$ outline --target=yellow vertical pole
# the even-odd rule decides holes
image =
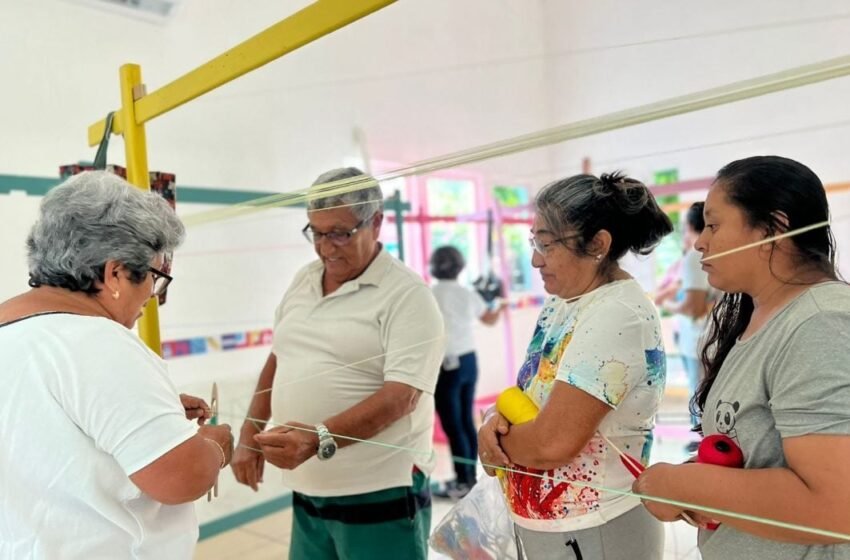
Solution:
[[[148,167],[145,129],[143,124],[139,125],[136,120],[135,103],[143,94],[143,88],[140,66],[135,64],[124,64],[120,69],[121,100],[122,104],[121,115],[125,149],[127,176],[128,182],[143,190],[150,191],[150,180]],[[150,298],[139,321],[139,335],[149,348],[161,356],[161,342],[159,326],[158,305],[157,298]]]

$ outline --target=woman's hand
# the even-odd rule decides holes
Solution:
[[[495,476],[497,471],[496,467],[511,466],[511,461],[500,445],[499,437],[507,434],[510,428],[510,424],[499,412],[495,412],[489,416],[481,427],[478,433],[478,442],[479,456],[485,471],[488,476]]]
[[[231,427],[225,423],[217,426],[208,425],[199,427],[198,434],[217,443],[223,454],[221,468],[225,467],[231,462],[233,455],[233,437]]]
[[[667,497],[665,484],[665,480],[669,477],[676,466],[668,463],[657,463],[647,468],[633,483],[632,491],[645,496],[656,497]],[[661,521],[672,522],[683,518],[684,509],[676,506],[655,501],[642,499],[643,506],[655,517]]]
[[[203,399],[186,394],[179,394],[180,400],[185,410],[186,418],[192,420],[197,419],[199,425],[203,425],[205,421],[211,418],[212,414],[210,407]]]

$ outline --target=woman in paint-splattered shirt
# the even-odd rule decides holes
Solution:
[[[532,264],[540,270],[546,291],[552,295],[543,307],[516,383],[541,411],[533,422],[512,426],[495,412],[482,428],[479,437],[483,464],[512,464],[515,470],[503,478],[503,485],[526,559],[564,557],[565,550],[578,558],[660,558],[663,551],[663,529],[641,506],[637,499],[600,489],[629,490],[633,477],[605,438],[646,464],[651,447],[654,417],[663,392],[666,369],[658,313],[640,286],[617,262],[629,251],[646,254],[673,228],[643,183],[616,174],[597,177],[582,175],[551,183],[538,194],[531,241],[534,251]]]

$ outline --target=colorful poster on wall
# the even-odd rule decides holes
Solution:
[[[662,170],[654,172],[654,185],[667,185],[674,184],[679,182],[679,173],[677,168],[672,168],[670,169]]]
[[[656,277],[663,283],[665,278],[674,272],[683,254],[681,225],[681,214],[678,209],[666,212],[675,228],[673,233],[665,237],[654,252],[656,265],[655,269]],[[654,182],[655,186],[679,183],[679,170],[674,168],[656,171],[654,175]],[[663,207],[676,206],[679,202],[679,196],[675,194],[657,197],[658,204]]]
[[[271,345],[272,341],[273,329],[259,329],[234,333],[227,333],[217,336],[197,337],[186,339],[162,341],[163,358],[168,359],[186,356],[204,354],[215,351],[230,351]]]

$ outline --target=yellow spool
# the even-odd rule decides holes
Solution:
[[[496,410],[512,424],[520,424],[528,422],[534,419],[538,413],[538,409],[534,402],[518,387],[514,386],[503,391],[498,397],[496,401]]]
[[[538,409],[534,402],[516,385],[505,390],[497,397],[496,404],[497,411],[509,421],[513,425],[525,423],[534,419],[538,413]],[[505,470],[498,470],[497,475],[499,479],[503,479],[505,475]]]

